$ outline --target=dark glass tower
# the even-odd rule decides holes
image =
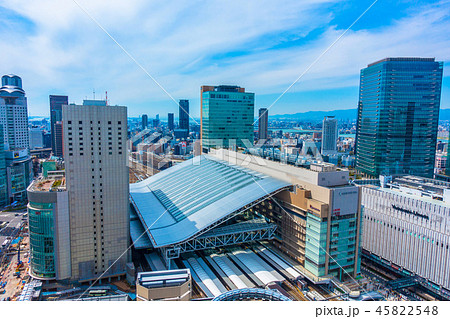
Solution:
[[[68,105],[68,96],[52,95],[49,96],[50,104],[50,109],[51,131],[51,141],[52,151],[55,156],[59,157],[63,157],[63,147],[62,124],[62,105]]]
[[[0,209],[8,203],[7,176],[7,171],[5,157],[4,146],[4,142],[3,127],[4,126],[0,125]]]
[[[433,177],[440,103],[443,63],[436,62],[434,58],[387,58],[377,62],[369,64],[367,68],[361,70],[360,81],[360,92],[358,110],[356,144],[356,169],[371,176],[398,174],[410,174],[427,177]]]
[[[168,113],[168,129],[172,131],[174,130],[174,114],[172,113]]]
[[[267,108],[261,108],[259,109],[258,128],[258,139],[261,139],[266,140],[268,137],[268,112]]]
[[[179,103],[179,129],[183,129],[188,131],[186,132],[189,133],[189,100],[180,100]]]
[[[148,116],[147,114],[143,114],[142,116],[142,120],[141,125],[142,123],[142,128],[143,130],[147,128],[148,126]]]

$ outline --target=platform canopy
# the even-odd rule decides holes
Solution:
[[[178,244],[201,234],[224,221],[230,216],[249,207],[256,202],[262,200],[290,187],[290,184],[248,169],[206,155],[202,155],[173,166],[143,181],[130,185],[130,196],[131,202],[142,224],[143,228],[148,230],[144,236],[148,235],[153,247],[159,248]]]

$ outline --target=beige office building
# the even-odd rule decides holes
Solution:
[[[155,300],[162,301],[187,301],[191,299],[192,295],[192,281],[190,271],[189,269],[179,269],[175,270],[157,271],[139,273],[137,277],[136,286],[136,301],[151,301]]]
[[[330,276],[335,276],[342,280],[346,277],[351,276],[355,277],[360,271],[359,243],[361,218],[360,210],[359,190],[357,186],[349,185],[349,171],[336,168],[333,164],[325,163],[312,163],[310,169],[302,168],[253,156],[221,149],[208,154],[228,162],[290,183],[293,187],[291,191],[283,191],[270,198],[263,201],[249,209],[264,216],[277,225],[275,244],[286,254],[300,262],[310,274],[317,277]]]
[[[128,253],[122,254],[127,250],[129,233],[128,194],[129,181],[126,161],[127,109],[123,106],[108,106],[105,101],[85,100],[83,105],[72,105],[62,106],[64,153],[66,173],[66,186],[69,196],[70,226],[70,247],[72,280],[81,281],[92,281],[102,275],[102,279],[125,275]]]

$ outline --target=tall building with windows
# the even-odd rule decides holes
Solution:
[[[261,108],[259,109],[258,126],[258,138],[264,140],[266,140],[268,137],[268,112],[267,108]]]
[[[97,278],[105,272],[102,278],[122,276],[125,272],[128,255],[123,253],[127,250],[129,236],[128,191],[129,183],[126,156],[127,122],[127,109],[123,106],[107,106],[106,101],[90,100],[85,100],[83,105],[73,105],[63,106],[64,148],[66,179],[66,185],[70,215],[70,243],[71,265],[71,279],[78,281],[91,281]]]
[[[2,85],[0,88],[0,123],[3,127],[5,149],[11,150],[22,149],[27,149],[29,145],[28,118],[27,109],[27,100],[25,96],[25,92],[22,88],[22,79],[16,75],[9,74],[2,77]]]
[[[7,181],[7,171],[6,166],[5,155],[3,139],[3,128],[0,124],[0,207],[6,206],[8,202]]]
[[[187,130],[187,133],[189,133],[189,100],[180,100],[179,103],[179,129]]]
[[[168,113],[168,129],[172,131],[174,130],[174,113]]]
[[[31,158],[29,155],[29,135],[27,105],[27,100],[25,92],[22,88],[22,81],[20,77],[16,75],[9,74],[2,77],[2,85],[0,88],[0,122],[3,132],[3,145],[5,158],[7,178],[7,183],[8,203],[15,201],[25,201],[27,193],[26,189],[31,182],[33,177],[31,170]]]
[[[49,95],[50,105],[50,110],[51,132],[51,139],[52,151],[55,156],[59,157],[63,157],[63,147],[62,124],[62,106],[68,104],[68,96],[58,95]]]
[[[337,149],[338,131],[337,119],[333,116],[327,116],[323,118],[322,135],[322,142],[321,153],[325,155],[337,153]]]
[[[201,86],[201,132],[202,148],[206,149],[211,148],[222,148],[247,147],[253,144],[254,101],[254,93],[246,92],[244,87],[222,85],[220,86]]]
[[[434,168],[443,68],[443,62],[437,62],[434,58],[386,58],[368,65],[368,67],[361,70],[360,81],[360,89],[357,120],[356,149],[356,169],[363,173],[371,176],[399,174],[410,174],[427,177],[432,177]]]
[[[30,274],[34,277],[43,280],[69,280],[71,276],[70,224],[68,195],[64,175],[64,171],[60,171],[60,174],[42,178],[33,182],[28,188],[28,205],[29,225],[30,247]]]
[[[141,125],[142,123],[142,129],[146,129],[148,126],[148,116],[147,114],[143,114],[142,116],[142,120]]]

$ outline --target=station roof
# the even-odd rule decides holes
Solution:
[[[231,214],[258,200],[277,192],[290,186],[290,184],[240,166],[206,155],[202,155],[176,165],[165,170],[143,181],[130,185],[130,195],[131,201],[144,228],[149,230],[147,234],[153,246],[157,248],[176,244],[188,240],[206,228],[225,218]]]

